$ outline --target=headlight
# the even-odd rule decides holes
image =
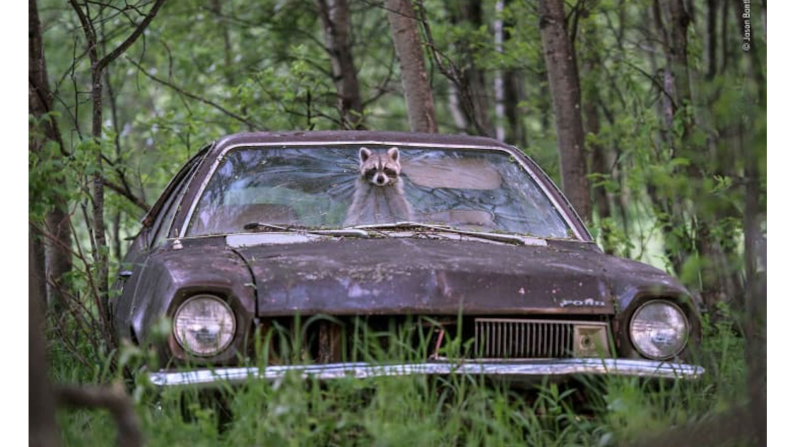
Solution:
[[[633,344],[638,351],[646,357],[660,360],[670,358],[680,353],[686,344],[688,332],[688,325],[685,315],[679,307],[670,302],[661,300],[654,300],[644,304],[636,310],[630,322],[630,337]]]
[[[197,295],[187,300],[177,309],[174,320],[174,335],[178,343],[185,351],[198,356],[213,356],[222,351],[230,345],[234,336],[236,327],[235,316],[227,303],[212,295]]]

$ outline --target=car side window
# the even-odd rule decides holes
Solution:
[[[173,221],[176,214],[180,207],[181,202],[185,192],[196,170],[200,160],[196,160],[190,168],[186,175],[181,178],[177,187],[173,190],[171,195],[161,211],[159,219],[154,223],[155,233],[151,247],[162,245],[169,236],[169,230],[173,225]]]

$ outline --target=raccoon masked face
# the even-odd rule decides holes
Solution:
[[[399,150],[397,147],[392,147],[385,153],[374,153],[369,149],[362,147],[359,152],[360,164],[360,173],[367,181],[377,186],[385,186],[394,184],[398,179],[401,170]]]

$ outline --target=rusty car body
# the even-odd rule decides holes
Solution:
[[[250,133],[227,136],[199,151],[175,176],[144,220],[119,272],[112,309],[116,337],[147,345],[157,324],[165,318],[173,324],[166,341],[155,343],[163,360],[163,369],[147,373],[157,386],[201,385],[278,378],[291,371],[323,379],[413,374],[477,374],[521,380],[588,374],[613,374],[668,378],[701,376],[703,368],[682,362],[688,351],[699,343],[699,312],[691,294],[676,279],[649,265],[604,254],[556,186],[530,158],[514,147],[483,137],[386,132],[319,132]],[[399,147],[403,168],[398,180],[415,212],[413,221],[386,220],[342,226],[359,173],[357,155],[363,146],[369,153]],[[413,358],[388,358],[395,350],[385,333],[401,332],[416,351]],[[374,337],[387,358],[368,354],[354,341]]]

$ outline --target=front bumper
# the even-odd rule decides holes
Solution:
[[[546,377],[562,377],[576,375],[609,375],[647,377],[670,379],[697,379],[705,372],[701,366],[646,360],[614,359],[578,359],[565,359],[535,360],[516,362],[476,362],[452,363],[439,361],[413,364],[393,364],[379,365],[360,362],[308,365],[270,366],[264,368],[250,367],[233,367],[184,371],[159,371],[148,374],[150,381],[158,387],[199,386],[212,386],[220,382],[239,384],[252,380],[274,381],[292,372],[298,373],[304,378],[314,378],[320,380],[330,380],[348,377],[359,378],[414,375],[443,375],[458,374],[481,375],[515,381],[531,381]]]

